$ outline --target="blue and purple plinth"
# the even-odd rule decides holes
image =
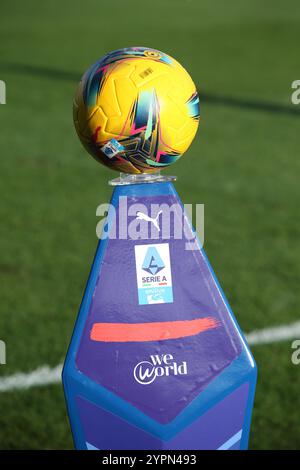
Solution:
[[[256,382],[257,370],[253,357],[199,241],[195,239],[192,250],[193,229],[182,209],[182,205],[170,178],[156,177],[139,181],[132,178],[118,180],[113,193],[111,204],[103,230],[105,235],[99,242],[63,370],[63,385],[76,449],[124,450],[154,450],[247,449]],[[178,226],[185,225],[184,237],[179,236]],[[166,231],[163,222],[168,220],[170,225]]]

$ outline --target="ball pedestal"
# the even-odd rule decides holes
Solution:
[[[182,205],[172,183],[173,177],[154,176],[127,176],[113,181],[114,189],[104,231],[109,235],[100,240],[87,284],[63,370],[63,383],[70,421],[76,448],[105,450],[138,449],[247,449],[249,430],[256,383],[256,366],[249,349],[204,252],[197,239],[191,250],[187,241],[193,238],[192,227],[182,209]],[[178,226],[184,222],[186,236],[178,237]],[[168,233],[164,226],[169,217]],[[139,233],[144,238],[130,237]]]

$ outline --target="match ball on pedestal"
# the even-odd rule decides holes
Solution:
[[[153,173],[170,165],[178,160],[189,147],[196,134],[199,122],[199,99],[195,84],[186,70],[174,59],[165,53],[145,47],[131,47],[110,52],[89,68],[79,83],[74,101],[73,112],[76,131],[82,143],[89,153],[99,162],[117,171],[136,174],[141,173]]]

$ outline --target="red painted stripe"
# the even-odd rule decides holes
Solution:
[[[95,323],[92,328],[90,335],[90,339],[94,341],[109,342],[137,342],[156,341],[180,338],[196,335],[197,334],[219,326],[218,320],[210,317],[191,320],[177,321],[127,324],[128,323]]]

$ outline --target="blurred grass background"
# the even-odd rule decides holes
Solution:
[[[0,336],[7,344],[7,365],[1,366],[0,377],[20,371],[30,371],[44,364],[55,366],[64,358],[96,246],[96,206],[109,200],[111,191],[106,182],[115,175],[86,155],[75,134],[72,121],[72,101],[77,81],[88,66],[108,51],[134,45],[153,47],[169,53],[187,68],[197,85],[202,103],[199,133],[189,151],[170,172],[179,175],[176,187],[184,202],[205,204],[205,250],[244,332],[294,322],[299,316],[299,165],[299,137],[300,115],[290,103],[292,81],[299,78],[299,51],[300,5],[298,1],[264,0],[230,0],[226,2],[187,0],[154,0],[147,2],[133,0],[87,1],[54,0],[50,2],[1,0],[0,9],[0,77],[7,85],[7,104],[0,107],[1,234],[0,241],[0,293],[1,297]],[[288,343],[252,347],[259,369],[259,376],[250,443],[252,449],[300,448],[299,404],[300,370],[290,362],[291,350]],[[0,394],[0,449],[73,448],[61,385],[50,386]],[[279,105],[273,111],[265,103]]]

